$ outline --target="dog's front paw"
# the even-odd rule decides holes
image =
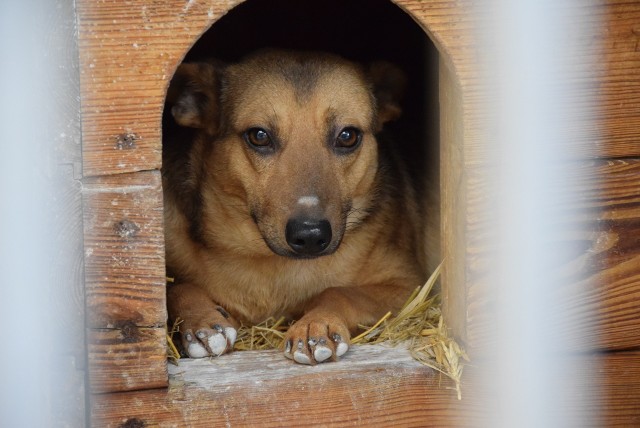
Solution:
[[[196,321],[185,319],[182,328],[182,346],[185,353],[191,358],[202,358],[210,356],[219,356],[232,350],[237,336],[237,330],[220,312],[216,311],[208,317],[202,318]]]
[[[346,353],[349,348],[350,333],[342,321],[331,317],[315,316],[308,314],[291,326],[286,335],[284,343],[284,356],[298,363],[310,365],[327,361],[334,361]]]

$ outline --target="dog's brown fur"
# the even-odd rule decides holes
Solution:
[[[185,141],[175,137],[165,142],[164,168],[165,220],[168,269],[178,281],[168,289],[169,317],[182,319],[183,343],[187,348],[196,335],[206,338],[240,322],[257,323],[271,316],[299,319],[287,332],[287,357],[297,350],[309,358],[296,361],[314,363],[314,346],[319,343],[330,348],[334,360],[340,340],[346,343],[359,324],[371,325],[388,311],[398,310],[413,289],[424,282],[425,270],[421,216],[413,191],[391,148],[378,144],[375,135],[386,122],[399,117],[403,77],[394,67],[380,63],[366,69],[333,55],[264,51],[229,66],[217,62],[185,64],[179,68],[169,90],[168,104],[177,123],[194,131]],[[287,221],[297,215],[327,218],[333,231],[331,241],[321,254],[297,255],[285,238]],[[353,153],[341,153],[333,147],[337,134],[347,126],[362,130],[362,141]],[[257,127],[268,131],[274,146],[262,154],[248,144],[244,133]],[[307,196],[317,197],[317,205],[300,202]]]

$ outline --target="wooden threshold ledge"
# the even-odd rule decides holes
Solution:
[[[169,365],[169,388],[93,395],[91,411],[92,427],[175,427],[252,426],[271,427],[296,426],[466,426],[478,412],[477,404],[463,394],[463,401],[458,400],[451,381],[443,375],[414,361],[407,350],[376,345],[354,346],[338,363],[327,363],[314,366],[301,366],[285,359],[279,351],[255,351],[237,352],[214,359],[181,360],[179,366]]]

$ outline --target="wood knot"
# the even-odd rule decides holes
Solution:
[[[116,143],[115,148],[118,150],[126,150],[135,149],[137,140],[141,139],[140,136],[133,133],[125,133],[117,136],[116,139]]]
[[[136,224],[130,221],[125,219],[117,222],[114,226],[115,233],[119,236],[124,239],[128,239],[132,238],[136,236],[140,229]]]
[[[123,344],[124,343],[137,343],[140,339],[140,333],[138,328],[136,324],[131,321],[125,321],[119,326]]]
[[[119,426],[119,428],[143,428],[147,425],[146,424],[143,420],[136,418],[130,418]]]

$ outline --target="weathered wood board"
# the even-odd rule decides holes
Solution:
[[[139,327],[132,324],[112,329],[98,329],[94,328],[87,331],[87,342],[89,381],[89,390],[94,393],[101,393],[117,391],[127,391],[154,388],[161,388],[167,386],[166,331],[164,327],[148,328]]]
[[[576,140],[574,146],[579,153],[589,156],[602,158],[621,157],[640,157],[640,136],[638,132],[640,125],[640,4],[637,0],[612,1],[600,0],[597,7],[589,10],[591,14],[586,16],[586,22],[595,32],[590,44],[591,49],[587,58],[596,67],[593,80],[589,82],[584,82],[585,97],[594,97],[595,117],[574,124],[583,138]]]
[[[203,31],[238,1],[196,1],[172,0],[163,2],[106,0],[86,0],[77,2],[82,98],[83,158],[83,172],[85,176],[108,175],[160,168],[161,159],[161,116],[168,83],[181,59]]]
[[[494,385],[479,383],[487,377],[474,366],[466,367],[463,380],[462,401],[458,401],[449,380],[412,360],[406,351],[375,346],[359,346],[337,364],[324,364],[312,367],[295,365],[274,351],[239,352],[211,360],[183,360],[179,366],[170,366],[170,387],[165,389],[118,393],[94,396],[91,414],[94,427],[145,426],[191,426],[195,427],[224,426],[374,426],[468,427],[488,426],[493,397],[487,393]],[[564,418],[584,422],[584,427],[635,427],[640,420],[640,352],[609,353],[569,357],[569,372],[565,374],[576,386],[575,393],[562,397]]]
[[[165,356],[166,352],[165,326],[167,317],[165,300],[166,286],[161,183],[159,171],[147,171],[133,174],[88,178],[83,181],[85,275],[90,383],[92,392],[100,392],[162,386],[166,384]]]
[[[147,327],[161,327],[166,322],[165,295],[166,282],[164,252],[162,198],[160,174],[157,170],[133,174],[127,174],[111,177],[89,178],[83,181],[85,255],[86,267],[86,302],[88,313],[87,325],[94,328],[114,328],[124,323]]]
[[[297,365],[286,359],[278,351],[238,352],[216,359],[182,360],[179,366],[170,366],[170,385],[168,389],[103,395],[94,397],[92,409],[92,424],[96,427],[142,426],[184,426],[199,427],[222,426],[258,426],[269,427],[310,425],[321,426],[468,426],[479,411],[473,406],[478,403],[471,395],[459,402],[450,381],[436,372],[414,361],[407,351],[377,346],[360,346],[353,348],[340,362],[310,366]]]
[[[576,197],[557,208],[559,234],[550,245],[549,264],[539,268],[552,272],[566,284],[561,290],[549,290],[541,284],[540,289],[550,307],[564,308],[563,313],[567,318],[567,323],[558,325],[559,333],[568,351],[587,351],[595,349],[620,350],[640,347],[640,191],[640,159],[596,160],[571,166],[574,176],[559,184],[557,190]],[[477,348],[492,349],[495,338],[491,335],[495,313],[494,302],[490,297],[495,292],[490,285],[491,276],[490,251],[485,236],[478,234],[476,239],[469,239],[467,250],[469,256],[468,273],[475,280],[468,288],[467,303],[467,343]],[[470,172],[471,192],[481,194],[486,188],[486,170]],[[491,219],[477,214],[470,218],[469,229],[476,231],[488,230]],[[561,164],[547,167],[562,168]]]
[[[41,348],[46,350],[48,380],[50,384],[44,401],[33,406],[48,406],[46,417],[49,426],[83,426],[86,421],[86,364],[83,243],[81,184],[80,179],[82,154],[81,147],[79,70],[74,3],[64,0],[36,2],[38,10],[26,9],[35,5],[23,6],[30,16],[30,22],[23,22],[24,30],[33,40],[22,45],[25,53],[32,55],[41,66],[40,74],[42,81],[30,82],[30,89],[42,87],[43,97],[39,99],[32,118],[43,138],[42,145],[48,163],[45,170],[39,172],[51,182],[47,213],[49,237],[42,239],[50,244],[49,280],[42,290],[47,290],[46,303],[51,323]],[[37,52],[32,52],[28,47],[32,43],[38,43]],[[38,22],[44,26],[32,32]],[[6,63],[7,67],[17,67],[15,63]],[[16,40],[21,38],[21,34],[14,34]],[[23,167],[34,168],[26,163]]]

